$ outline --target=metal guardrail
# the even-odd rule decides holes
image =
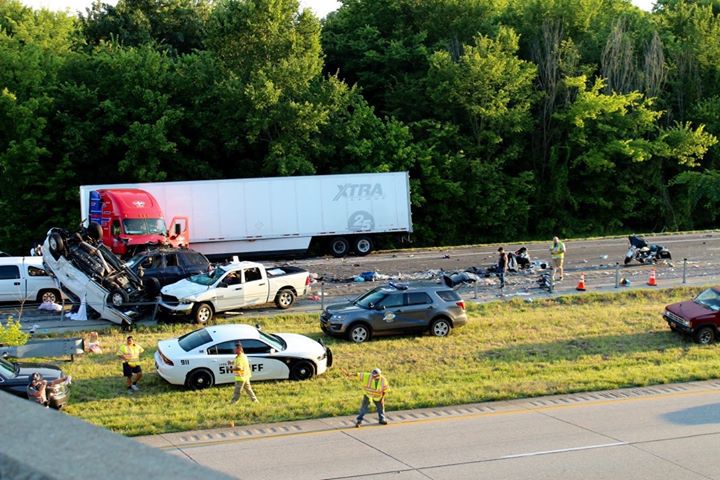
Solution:
[[[83,342],[83,338],[59,338],[55,339],[29,340],[26,344],[18,346],[0,346],[0,355],[6,354],[10,357],[19,358],[54,357],[69,356],[72,362],[75,355],[84,353]]]

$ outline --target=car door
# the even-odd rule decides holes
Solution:
[[[168,252],[163,255],[164,259],[164,272],[163,276],[167,282],[166,284],[174,283],[180,280],[185,276],[181,266],[179,262],[179,257],[177,253],[172,252]]]
[[[207,348],[207,367],[211,369],[215,377],[215,384],[234,383],[234,374],[233,370],[234,362],[236,356],[234,352],[236,340],[219,343]]]
[[[262,341],[257,339],[241,339],[244,351],[248,358],[252,371],[252,380],[288,379],[289,371],[281,354],[269,345]]]
[[[25,287],[20,277],[19,265],[0,265],[0,301],[7,302],[16,301],[14,302],[20,301],[25,298]]]
[[[387,333],[403,329],[406,321],[403,317],[404,295],[401,291],[394,293],[390,293],[380,300],[376,306],[374,311],[371,315],[371,321],[373,330]]]
[[[244,286],[241,279],[241,272],[238,270],[234,270],[225,274],[215,286],[215,302],[218,311],[225,311],[244,306]]]
[[[244,300],[246,305],[252,305],[266,303],[268,300],[268,281],[263,275],[259,267],[251,267],[243,269]]]
[[[426,292],[409,292],[405,294],[405,305],[403,309],[403,317],[405,321],[406,328],[419,329],[423,329],[427,328],[434,313],[435,306],[431,297]]]

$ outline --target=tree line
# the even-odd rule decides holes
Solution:
[[[0,0],[0,250],[23,253],[52,226],[71,227],[80,223],[78,185],[92,184],[365,172],[410,171],[415,242],[423,246],[631,232],[708,228],[716,227],[720,197],[720,0],[659,0],[652,12],[641,11],[626,0],[343,0],[341,7],[321,21],[309,10],[299,11],[299,0],[120,0],[115,7],[98,1],[79,15],[29,9],[16,0]]]

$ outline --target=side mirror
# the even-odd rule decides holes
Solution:
[[[181,233],[181,226],[179,223],[175,223],[173,229],[175,236],[179,236]]]

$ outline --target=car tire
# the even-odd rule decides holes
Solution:
[[[373,248],[373,243],[370,237],[365,236],[361,236],[356,238],[354,244],[354,251],[357,256],[365,256],[372,252]]]
[[[337,258],[341,258],[344,257],[348,254],[350,247],[348,240],[344,237],[336,237],[331,240],[330,245],[330,250],[332,255]]]
[[[100,224],[92,222],[88,226],[87,231],[87,235],[93,240],[97,242],[101,240],[103,235],[102,228]]]
[[[295,300],[295,296],[294,292],[290,289],[281,289],[277,294],[275,298],[275,304],[278,309],[286,309],[293,305]]]
[[[297,362],[293,364],[290,370],[290,379],[300,381],[309,379],[313,377],[315,373],[315,368],[311,362],[304,360]]]
[[[48,241],[49,250],[51,254],[55,260],[58,260],[64,251],[65,247],[63,239],[61,235],[56,232],[50,234]]]
[[[452,329],[452,326],[449,320],[444,318],[440,318],[433,321],[430,328],[430,331],[433,336],[439,337],[443,337],[448,336]]]
[[[46,289],[38,292],[37,298],[37,302],[42,303],[48,302],[53,303],[60,303],[61,295],[59,291],[54,289]]]
[[[207,369],[201,368],[189,372],[186,378],[185,385],[189,388],[193,390],[199,390],[211,387],[214,385],[214,377],[211,371]]]
[[[708,345],[713,343],[715,339],[715,333],[712,327],[708,326],[704,326],[697,330],[694,334],[694,339],[696,343],[703,345]]]
[[[108,296],[108,305],[109,305],[115,308],[120,308],[126,305],[129,301],[129,297],[127,293],[123,290],[117,287],[112,287]]]
[[[155,297],[159,295],[161,290],[161,285],[159,280],[155,277],[146,277],[142,279],[143,287],[147,296],[151,297]]]
[[[355,343],[362,343],[370,340],[371,336],[371,332],[369,327],[364,324],[353,324],[348,330],[347,336],[349,340]]]
[[[213,317],[214,313],[211,305],[207,303],[201,303],[194,308],[193,315],[194,320],[198,324],[205,324],[211,321]]]

